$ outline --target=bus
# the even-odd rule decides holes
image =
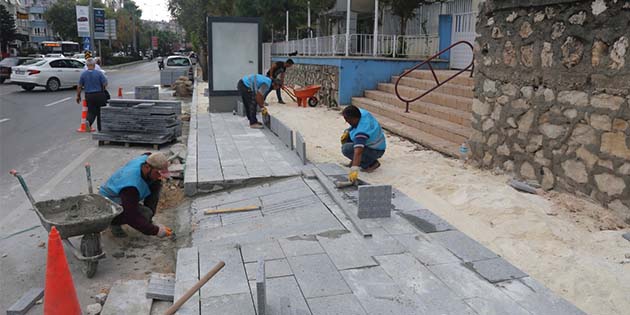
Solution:
[[[65,56],[70,57],[77,53],[80,53],[80,46],[77,42],[67,41],[43,41],[40,45],[40,50],[42,54],[57,53],[63,54]]]

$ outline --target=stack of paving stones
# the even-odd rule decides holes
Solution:
[[[391,217],[360,220],[371,228],[374,237],[364,238],[359,235],[317,179],[295,177],[213,194],[194,199],[191,206],[192,224],[196,226],[191,235],[193,247],[178,250],[176,298],[199,277],[221,260],[227,265],[187,303],[182,315],[215,314],[471,314],[585,314],[485,247],[454,228],[427,209],[393,188],[391,202],[394,208]],[[203,215],[204,210],[241,206],[260,205],[257,211]],[[314,165],[324,173],[340,175],[347,171],[336,165]],[[358,189],[340,192],[358,199]],[[264,261],[264,276],[260,271],[260,260]],[[265,303],[256,300],[265,297]]]
[[[181,132],[181,124],[174,106],[160,104],[143,100],[145,102],[132,104],[128,103],[112,103],[108,106],[101,108],[101,121],[102,131],[93,134],[93,139],[100,141],[110,141],[130,143],[163,144],[175,140]]]
[[[162,69],[164,70],[160,70],[160,84],[163,86],[171,86],[179,77],[184,76],[188,78],[188,70],[186,69]]]
[[[159,98],[159,87],[155,86],[136,86],[134,90],[135,92],[135,97],[136,99],[145,100],[158,100]]]

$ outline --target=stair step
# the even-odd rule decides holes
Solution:
[[[471,113],[448,107],[420,101],[415,102],[410,104],[410,111],[416,112],[452,122],[467,127],[471,127]],[[404,111],[405,107],[405,103],[401,101],[393,94],[377,90],[369,90],[365,92],[365,97],[381,102],[389,104],[397,107]]]
[[[393,133],[418,143],[429,148],[450,156],[457,157],[458,155],[459,145],[410,126],[404,124],[377,113],[372,113],[374,117],[378,120],[381,126],[385,129]]]
[[[474,85],[474,78],[470,77],[470,73],[471,72],[467,71],[460,74],[448,82],[471,87],[475,86]],[[429,70],[413,70],[408,76],[419,79],[434,80],[433,73]],[[435,73],[438,78],[441,82],[447,79],[451,76],[458,72],[460,70],[436,70]]]
[[[405,113],[396,107],[386,103],[380,102],[367,98],[353,98],[353,104],[366,109],[370,111],[423,131],[451,142],[457,145],[467,140],[472,133],[472,129],[444,120],[423,114],[413,112]]]
[[[473,88],[469,86],[452,83],[449,81],[433,91],[437,93],[442,93],[448,95],[459,96],[469,98],[474,98],[474,93]],[[423,90],[427,90],[432,88],[437,85],[433,79],[420,79],[412,77],[406,76],[401,79],[399,84],[402,86],[406,86]],[[399,77],[400,76],[392,76],[391,83],[395,84]]]
[[[433,91],[419,100],[429,103],[445,106],[467,112],[471,112],[472,106],[472,98],[468,98],[444,94],[439,92]],[[399,85],[398,90],[400,94],[403,98],[411,99],[421,95],[425,90]],[[397,98],[395,92],[395,85],[391,83],[378,83],[378,90],[388,92]]]

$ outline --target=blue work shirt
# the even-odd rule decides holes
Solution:
[[[103,91],[103,85],[106,85],[108,81],[104,74],[100,71],[96,70],[88,70],[82,72],[80,76],[79,82],[78,84],[84,88],[85,93],[90,93],[99,92]]]

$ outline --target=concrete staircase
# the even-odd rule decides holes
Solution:
[[[471,122],[471,112],[474,82],[467,71],[417,101],[410,104],[410,113],[405,113],[405,103],[397,98],[394,88],[397,76],[392,77],[391,83],[382,83],[378,85],[377,90],[366,90],[363,97],[353,97],[352,104],[370,111],[379,121],[382,127],[394,133],[414,141],[445,154],[457,157],[459,146],[472,135]],[[400,81],[399,91],[403,98],[414,98],[436,85],[432,73],[426,70],[415,70]],[[439,80],[443,81],[452,75],[456,71],[443,70],[436,72]]]

